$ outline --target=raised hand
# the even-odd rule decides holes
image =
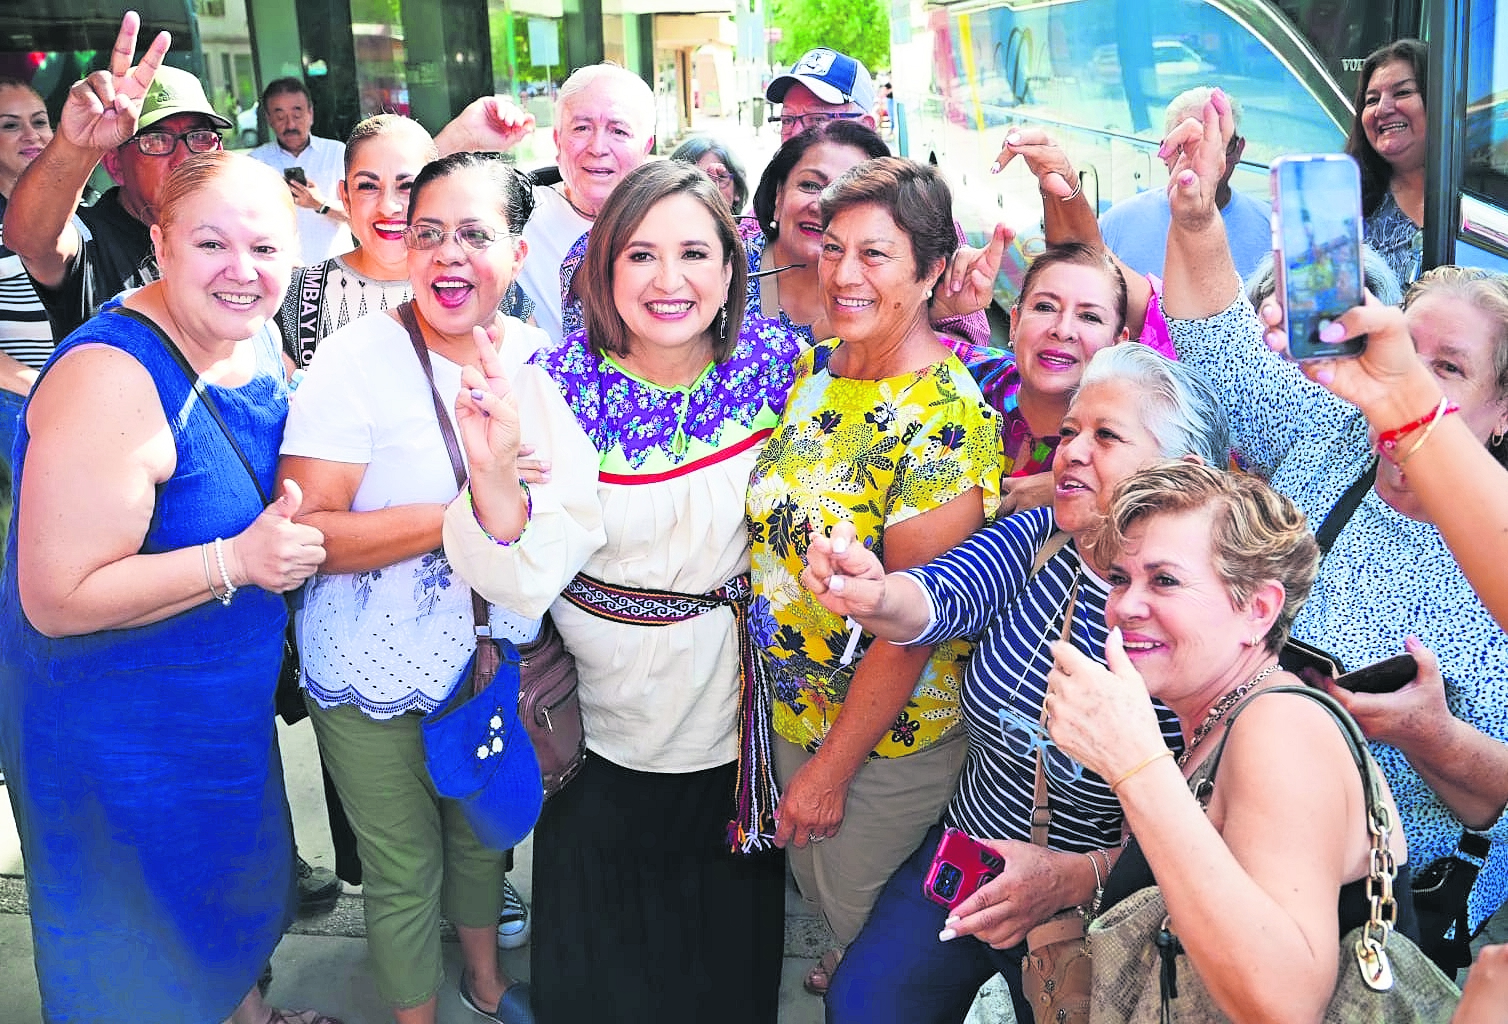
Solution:
[[[986,307],[993,300],[993,286],[1001,266],[1005,250],[1014,237],[1014,233],[1004,224],[997,224],[987,245],[982,250],[962,246],[955,254],[931,307],[932,320],[958,315],[965,315]]]
[[[274,593],[282,593],[297,587],[316,571],[325,558],[322,533],[317,528],[293,522],[302,504],[302,491],[292,479],[285,479],[280,496],[260,514],[247,529],[226,543],[227,566],[237,586],[249,584]]]
[[[438,134],[436,143],[441,155],[468,150],[505,152],[513,148],[535,129],[536,118],[505,96],[485,96],[473,101]]]
[[[521,441],[521,430],[517,405],[497,349],[502,333],[502,326],[495,320],[490,325],[473,327],[473,336],[479,356],[480,370],[467,366],[462,373],[462,387],[456,398],[455,407],[461,442],[465,446],[472,479],[501,475],[516,480]]]
[[[1066,642],[1058,641],[1052,647],[1054,666],[1048,676],[1048,729],[1052,739],[1066,755],[1108,780],[1118,779],[1125,771],[1166,746],[1143,679],[1126,654],[1120,628],[1111,629],[1105,645],[1106,663],[1104,667]]]
[[[1036,128],[1015,128],[1007,135],[995,162],[991,167],[991,173],[999,173],[1017,156],[1021,157],[1038,181],[1043,194],[1063,200],[1073,195],[1079,187],[1078,176],[1063,150],[1046,132]]]
[[[170,33],[160,32],[136,66],[132,65],[140,22],[139,14],[127,10],[112,50],[109,69],[96,71],[71,86],[59,120],[57,134],[75,146],[101,153],[117,147],[135,133],[142,102],[170,45]]]
[[[1200,118],[1187,117],[1169,132],[1158,151],[1158,156],[1169,162],[1170,174],[1168,193],[1174,220],[1186,228],[1196,228],[1218,214],[1216,194],[1225,169],[1225,151],[1234,133],[1234,118],[1229,98],[1217,87],[1205,105]]]

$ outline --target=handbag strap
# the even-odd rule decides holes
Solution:
[[[1035,771],[1033,808],[1030,825],[1031,843],[1047,848],[1052,814],[1045,774],[1044,755],[1044,746],[1038,743],[1035,753]],[[1060,531],[1053,535],[1038,553],[1028,579],[1036,575],[1053,555],[1064,546],[1069,536],[1066,532]],[[1071,629],[1079,583],[1075,582],[1069,591],[1060,638],[1065,642],[1071,642]],[[1045,733],[1047,720],[1044,694],[1043,707],[1039,717],[1039,722]]]
[[[1337,538],[1359,507],[1367,492],[1374,484],[1379,464],[1375,458],[1370,460],[1364,472],[1348,488],[1326,516],[1315,535],[1321,558],[1327,554]]]
[[[235,453],[253,484],[264,508],[271,504],[271,499],[263,487],[249,459],[235,438],[213,397],[199,375],[194,370],[184,354],[159,325],[142,313],[121,305],[116,307],[112,311],[136,322],[150,330],[175,361],[203,406],[210,415]]]
[[[1364,980],[1373,988],[1384,989],[1392,985],[1384,947],[1396,921],[1397,904],[1393,894],[1393,884],[1396,877],[1396,863],[1388,844],[1393,827],[1392,814],[1383,799],[1377,769],[1368,752],[1365,738],[1356,722],[1333,697],[1323,691],[1307,686],[1279,685],[1256,691],[1231,710],[1224,733],[1208,760],[1209,770],[1199,789],[1206,795],[1213,784],[1226,743],[1236,720],[1255,698],[1267,693],[1288,693],[1304,696],[1325,708],[1340,727],[1362,782],[1372,850],[1367,881],[1370,915],[1355,950]]]
[[[399,318],[406,330],[428,384],[440,431],[451,462],[458,489],[466,487],[468,476],[454,428],[447,413],[446,406],[436,387],[431,358],[414,313],[411,300],[396,307]],[[475,633],[479,639],[491,637],[489,605],[473,588],[471,594]]]

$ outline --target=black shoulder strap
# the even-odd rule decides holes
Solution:
[[[1382,805],[1381,792],[1363,733],[1349,713],[1330,695],[1316,688],[1308,686],[1280,685],[1258,690],[1248,696],[1230,711],[1224,733],[1209,759],[1209,766],[1203,785],[1212,787],[1225,747],[1237,718],[1257,697],[1270,693],[1288,693],[1301,695],[1318,703],[1327,710],[1341,728],[1354,762],[1361,776],[1369,821],[1375,819],[1375,810]]]
[[[173,358],[206,410],[211,416],[237,456],[251,480],[264,507],[272,503],[248,458],[236,440],[212,396],[200,377],[193,369],[180,349],[155,322],[148,317],[121,304],[112,311],[139,323],[150,330]]]
[[[1361,475],[1343,494],[1327,515],[1315,534],[1321,558],[1326,555],[1375,482],[1378,465],[1374,457]]]

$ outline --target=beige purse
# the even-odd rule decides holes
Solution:
[[[1311,687],[1277,686],[1257,692],[1230,712],[1229,723],[1260,693],[1281,692],[1302,694],[1323,704],[1340,724],[1362,777],[1373,850],[1368,884],[1371,906],[1370,920],[1341,938],[1337,985],[1322,1020],[1330,1024],[1444,1024],[1449,1021],[1461,995],[1452,982],[1406,937],[1392,931],[1397,909],[1391,896],[1396,870],[1388,842],[1392,827],[1391,813],[1382,800],[1376,772],[1361,732],[1349,715],[1328,695]],[[1169,1024],[1173,1022],[1217,1022],[1229,1019],[1218,1008],[1177,941],[1159,887],[1152,886],[1135,893],[1093,921],[1088,938],[1093,955],[1092,1024]],[[1200,788],[1212,785],[1230,727],[1209,760]]]

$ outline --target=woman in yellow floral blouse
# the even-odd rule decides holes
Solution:
[[[904,648],[863,636],[820,606],[798,583],[809,536],[846,520],[892,571],[924,563],[972,534],[998,507],[1001,466],[1000,423],[963,366],[928,325],[927,299],[956,247],[949,188],[935,169],[894,157],[861,164],[830,185],[820,201],[824,232],[819,272],[829,322],[839,336],[820,343],[800,359],[786,411],[752,472],[748,509],[753,539],[751,634],[774,686],[774,757],[783,792],[777,811],[777,843],[785,847],[804,896],[819,905],[839,943],[806,978],[808,990],[821,994],[845,944],[856,936],[884,882],[921,839],[951,795],[964,757],[959,683],[967,642]]]

